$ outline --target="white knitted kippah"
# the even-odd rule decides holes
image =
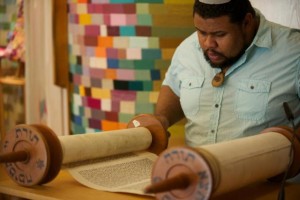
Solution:
[[[232,0],[199,0],[199,2],[207,4],[224,4],[229,2]]]

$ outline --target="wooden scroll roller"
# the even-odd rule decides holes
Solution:
[[[168,138],[165,130],[161,124],[153,115],[140,115],[136,117],[128,123],[128,129],[96,133],[91,133],[76,135],[63,136],[57,137],[55,133],[48,127],[41,125],[18,125],[11,131],[7,133],[3,141],[0,159],[0,163],[3,163],[6,170],[11,179],[17,183],[24,186],[29,186],[47,183],[54,179],[60,170],[62,165],[74,162],[99,158],[114,155],[136,151],[145,150],[158,154],[166,148],[168,143]]]
[[[300,167],[300,148],[299,137],[295,137],[293,148],[293,154],[290,159],[291,141],[294,132],[286,128],[278,127],[267,129],[261,134],[216,144],[202,146],[198,148],[193,148],[181,147],[168,149],[161,153],[154,165],[152,173],[152,184],[144,190],[148,193],[156,193],[156,199],[190,200],[197,199],[206,200],[213,196],[225,193],[245,186],[255,182],[275,177],[276,180],[281,180],[291,158],[293,161],[288,176],[290,178],[298,174]]]

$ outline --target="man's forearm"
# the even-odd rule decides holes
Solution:
[[[155,115],[159,116],[160,121],[168,127],[172,125],[182,119],[184,116],[180,103],[179,97],[167,86],[162,86],[158,99],[158,101],[156,105]]]

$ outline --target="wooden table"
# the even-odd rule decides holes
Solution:
[[[97,199],[110,200],[128,200],[155,199],[152,197],[142,196],[130,194],[118,193],[114,193],[95,190],[82,185],[72,178],[70,174],[66,170],[61,170],[57,177],[51,182],[42,186],[24,187],[18,185],[8,178],[8,177],[4,172],[2,166],[0,169],[0,193],[29,199],[42,200],[58,200],[56,199],[65,200],[93,200]],[[276,183],[271,183],[266,181],[254,184],[247,187],[217,197],[211,198],[214,200],[276,200],[280,184]],[[300,181],[297,183],[286,183],[286,200],[300,200]],[[171,146],[181,145],[183,140],[181,136],[175,136],[170,142]]]
[[[0,175],[0,193],[29,199],[42,200],[55,200],[59,199],[64,200],[92,200],[96,199],[111,200],[128,200],[155,199],[151,197],[129,194],[105,192],[92,189],[82,185],[72,178],[70,174],[66,170],[61,170],[58,176],[51,182],[41,186],[35,186],[30,188],[19,186],[7,177],[7,175],[3,173],[3,169],[1,166]],[[276,200],[279,188],[279,184],[264,182],[263,183],[259,183],[213,198],[215,200]],[[300,183],[286,183],[286,200],[300,200]]]

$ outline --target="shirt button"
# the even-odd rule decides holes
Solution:
[[[215,104],[215,108],[218,108],[220,106],[217,104]]]
[[[215,133],[215,130],[211,130],[211,133]]]
[[[250,86],[251,89],[254,89],[254,86]]]

